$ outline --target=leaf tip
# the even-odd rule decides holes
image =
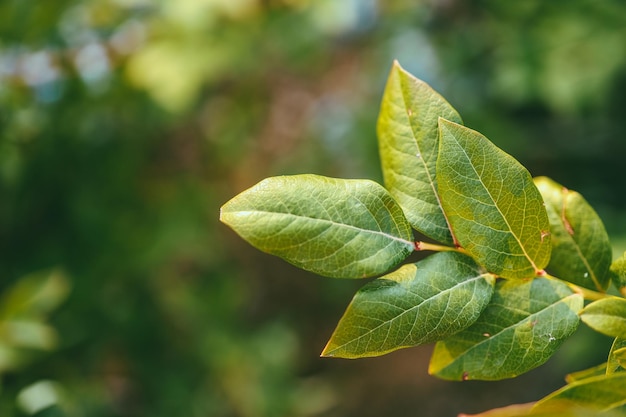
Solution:
[[[445,118],[439,115],[438,120],[438,126],[440,131],[443,129],[448,129],[455,126],[458,126],[458,123],[456,123]]]
[[[332,338],[328,341],[326,345],[323,349],[320,355],[321,358],[326,358],[333,357],[335,356],[333,347],[331,346]]]
[[[229,224],[226,218],[227,209],[226,211],[225,209],[228,204],[229,203],[227,203],[220,207],[219,212],[219,221],[225,224]]]

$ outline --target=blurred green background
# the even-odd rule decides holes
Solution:
[[[583,329],[546,365],[517,379],[498,383],[448,383],[426,375],[430,346],[404,350],[379,358],[354,361],[322,359],[318,356],[352,294],[364,283],[317,277],[255,250],[218,222],[220,205],[266,176],[310,172],[329,176],[381,179],[374,128],[385,81],[393,59],[440,91],[472,126],[522,162],[535,175],[546,175],[584,194],[605,221],[617,252],[626,248],[626,194],[623,187],[626,121],[626,3],[620,0],[520,1],[473,0],[386,1],[366,0],[138,0],[48,1],[0,0],[0,308],[0,416],[172,417],[448,416],[537,399],[563,384],[563,374],[604,361],[611,341]]]

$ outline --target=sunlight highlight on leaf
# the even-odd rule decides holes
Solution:
[[[296,175],[269,178],[236,196],[222,207],[220,220],[235,230],[240,236],[259,249],[278,256],[306,270],[330,277],[351,278],[361,278],[383,273],[406,258],[414,249],[412,231],[400,207],[382,186],[370,180],[344,180],[312,175]]]
[[[440,118],[440,145],[437,166],[438,189],[444,211],[461,246],[490,272],[506,278],[532,278],[548,264],[551,248],[550,239],[545,239],[550,227],[543,201],[528,172],[520,163],[497,147],[481,134],[463,126]]]
[[[580,314],[581,320],[590,327],[599,332],[613,337],[626,338],[626,299],[615,297],[610,297],[593,302],[585,307]]]
[[[442,243],[452,244],[453,240],[437,194],[436,165],[438,146],[438,118],[441,117],[461,123],[461,118],[450,104],[427,84],[408,73],[395,62],[389,76],[382,102],[377,128],[384,181],[385,186],[403,208],[409,221],[416,230]]]

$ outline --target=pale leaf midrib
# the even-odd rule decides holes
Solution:
[[[371,329],[366,333],[345,343],[334,348],[332,351],[328,352],[330,354],[344,348],[349,345],[357,342],[375,332],[382,327],[394,322],[410,312],[423,307],[426,303],[434,301],[443,294],[447,294],[458,287],[462,286],[466,284],[470,284],[480,279],[484,279],[485,273],[458,283],[451,287],[439,292],[433,296],[422,300],[420,303],[408,309],[406,309],[391,319],[383,321],[377,326]],[[392,304],[388,303],[391,306],[398,308],[402,308]],[[416,326],[412,326],[413,329]],[[405,347],[404,345],[399,347]],[[384,345],[385,342],[381,343]]]
[[[442,206],[440,197],[436,186],[424,157],[422,155],[422,150],[409,116],[407,115],[407,119],[415,145],[420,155],[419,159],[422,164],[427,177],[430,187],[435,198],[440,211],[446,223],[453,242],[457,242],[456,238],[446,214]],[[401,95],[405,109],[409,109],[407,98],[405,91],[405,82],[402,77],[402,74],[399,74],[399,83]]]
[[[238,210],[236,211],[227,211],[223,214],[241,215],[254,214],[267,214],[298,218],[299,219],[330,224],[332,226],[338,227],[360,232],[382,236],[389,239],[397,241],[412,247],[414,242],[383,232],[382,230],[377,231],[369,229],[360,228],[349,224],[341,223],[331,220],[305,216],[291,213],[277,212],[262,210]]]
[[[487,187],[484,183],[481,177],[474,166],[471,159],[467,153],[464,148],[459,142],[453,134],[448,135],[455,141],[467,159],[469,164],[479,181],[483,188],[487,193],[489,197],[494,203],[494,209],[495,207],[508,228],[512,236],[514,237],[527,260],[528,260],[535,271],[539,270],[536,265],[534,261],[528,254],[525,248],[520,239],[513,230],[506,217],[502,212],[496,201]],[[510,253],[509,255],[515,255]]]
[[[458,356],[444,367],[440,369],[442,370],[448,368],[452,364],[456,362],[461,356],[465,356],[476,349],[482,345],[486,343],[491,343],[500,335],[508,330],[513,329],[537,315],[538,315],[552,308],[556,307],[559,303],[563,303],[566,300],[577,295],[578,294],[571,294],[553,303],[552,303],[543,308],[542,309],[530,314],[523,319],[513,324],[502,329],[488,338],[477,343],[470,346],[470,348],[462,352],[462,354]]]

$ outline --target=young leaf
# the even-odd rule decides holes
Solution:
[[[599,332],[613,337],[626,338],[626,299],[615,297],[611,297],[595,301],[586,306],[580,313],[581,320],[591,328]]]
[[[613,276],[613,280],[614,284],[620,292],[624,298],[626,295],[626,251],[621,257],[614,261],[611,265],[610,270]]]
[[[546,239],[549,229],[549,223],[542,199],[527,170],[513,158],[498,148],[480,133],[450,121],[439,119],[440,145],[437,166],[438,189],[442,205],[457,239],[463,248],[490,272],[508,278],[531,278],[548,264],[551,249],[550,239]]]
[[[513,280],[498,281],[491,302],[476,322],[466,330],[436,344],[430,363],[429,373],[444,379],[457,380],[477,379],[482,380],[497,380],[514,377],[524,373],[542,364],[552,355],[565,339],[575,331],[579,323],[578,312],[583,307],[583,299],[581,295],[573,293],[564,283],[543,278],[537,278],[529,281]]]
[[[537,177],[535,182],[545,202],[551,227],[552,254],[548,267],[552,274],[581,286],[600,291],[606,290],[610,282],[609,269],[611,262],[612,250],[607,233],[601,220],[594,210],[579,193],[570,190],[546,177]]]
[[[614,341],[610,350],[608,357],[606,369],[606,374],[608,375],[617,372],[621,372],[625,371],[626,365],[625,357],[623,352],[626,350],[626,338],[621,338],[617,337]]]
[[[276,255],[301,268],[329,277],[358,278],[375,275],[385,272],[408,256],[414,248],[411,228],[400,207],[383,187],[369,180],[342,180],[313,175],[296,175],[269,178],[236,196],[221,208],[220,220],[231,227],[243,238],[260,250]]]
[[[461,118],[451,105],[427,84],[408,73],[396,61],[389,76],[383,98],[377,126],[383,174],[385,186],[403,208],[411,225],[417,230],[434,239],[444,243],[453,244],[453,239],[439,202],[435,174],[438,145],[438,118],[441,117],[461,123]]]
[[[580,407],[600,411],[604,413],[612,411],[626,411],[626,373],[613,373],[615,374],[598,376],[574,382],[569,384],[538,402],[533,409],[533,413],[538,413],[551,410],[557,407]]]
[[[437,341],[457,333],[474,323],[491,298],[495,280],[491,274],[486,274],[468,256],[455,252],[440,252],[414,264],[407,265],[364,286],[354,297],[324,350],[322,356],[353,358],[381,355],[398,349]]]

